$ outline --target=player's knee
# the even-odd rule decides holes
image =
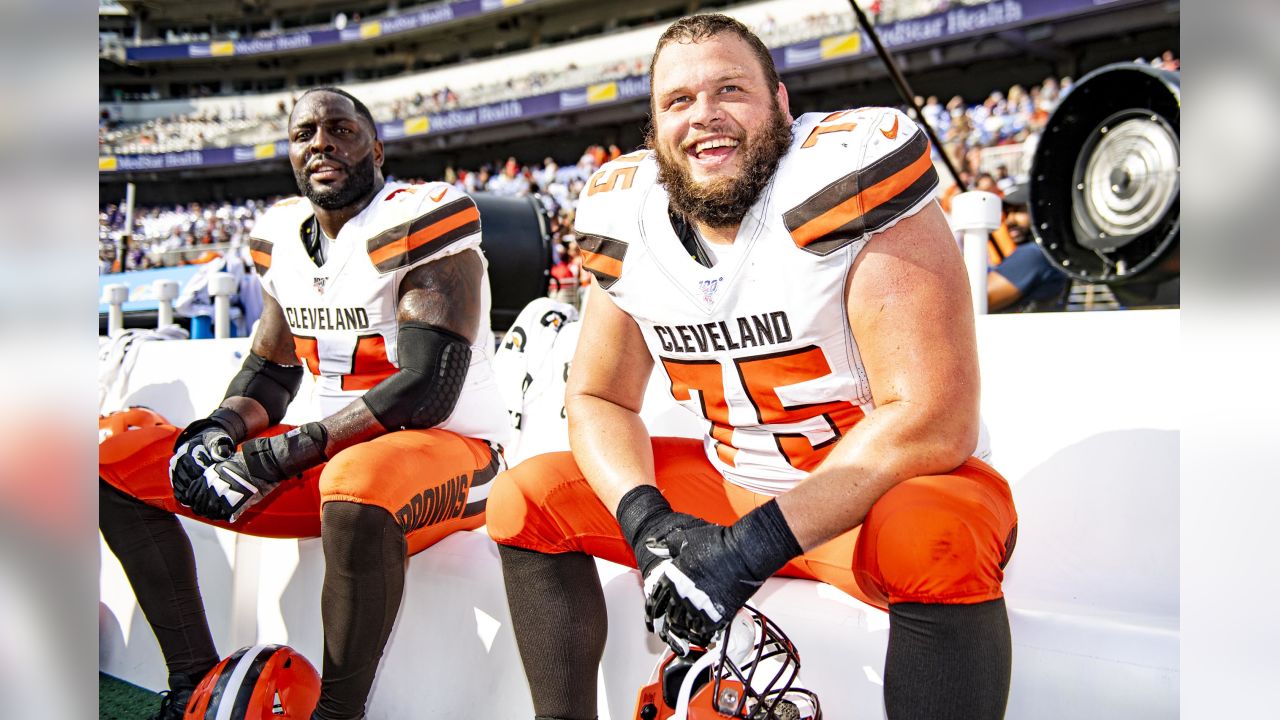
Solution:
[[[319,492],[323,501],[335,500],[353,500],[357,502],[376,503],[377,493],[372,491],[393,474],[396,459],[384,450],[380,450],[369,443],[359,443],[343,450],[326,463],[319,478]]]
[[[912,505],[894,507],[883,517],[867,519],[875,522],[874,549],[883,593],[893,602],[979,602],[1000,597],[1004,543],[990,523],[983,520],[981,513],[943,502],[927,501]]]
[[[540,519],[556,472],[548,454],[527,459],[496,477],[486,506],[488,535],[499,544],[526,547],[529,543],[523,541],[530,529],[541,525]]]

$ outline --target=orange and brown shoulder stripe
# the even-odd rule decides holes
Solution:
[[[886,226],[933,192],[938,184],[938,178],[932,162],[929,143],[923,132],[916,132],[909,141],[869,166],[854,171],[838,179],[783,214],[784,222],[796,245],[809,252],[824,256]]]
[[[469,197],[464,196],[431,210],[415,219],[382,232],[367,241],[367,250],[370,258],[379,273],[385,274],[414,264],[448,247],[459,240],[480,231],[480,214],[473,200]]]
[[[600,235],[582,234],[577,239],[582,259],[582,267],[591,273],[600,287],[607,290],[620,278],[624,261],[628,246],[624,241]]]
[[[262,276],[271,268],[273,243],[261,238],[251,236],[249,240],[249,248],[251,258],[258,275]]]

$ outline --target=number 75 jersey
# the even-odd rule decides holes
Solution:
[[[313,220],[311,204],[301,197],[281,200],[259,219],[251,234],[250,251],[266,292],[280,304],[293,337],[296,353],[316,379],[316,397],[320,416],[330,416],[398,370],[398,335],[397,308],[400,286],[406,274],[416,267],[459,252],[480,252],[480,216],[473,199],[443,183],[416,185],[388,182],[363,210],[348,221],[329,244],[324,263],[317,267],[300,239]],[[494,348],[489,324],[490,294],[487,276],[480,284],[480,320],[467,377],[454,412],[439,427],[471,437],[503,443],[510,431],[491,363]]]
[[[619,307],[634,318],[675,399],[707,421],[704,443],[709,460],[734,484],[769,495],[787,491],[817,467],[844,434],[874,408],[869,383],[850,324],[844,293],[851,266],[869,239],[931,203],[938,182],[925,136],[903,113],[885,108],[865,108],[829,114],[806,114],[794,121],[792,143],[772,179],[741,223],[733,251],[709,269],[690,257],[671,222],[666,193],[657,180],[657,165],[650,152],[637,152],[607,164],[589,179],[577,210],[576,227],[585,267]]]

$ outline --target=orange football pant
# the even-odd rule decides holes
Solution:
[[[913,478],[894,487],[874,504],[863,524],[792,560],[777,575],[824,581],[867,603],[880,607],[899,602],[970,604],[1002,598],[1003,569],[1016,539],[1017,518],[1007,482],[990,467],[973,457],[948,474]],[[496,542],[551,554],[581,552],[635,568],[635,557],[616,520],[595,495],[568,451],[532,457],[497,478],[489,500],[488,532]],[[748,491],[725,480],[706,459],[701,441],[681,438],[653,438],[652,443],[658,487],[674,509],[726,526],[773,497]]]
[[[347,448],[326,463],[306,471],[301,479],[287,480],[231,524],[202,518],[175,500],[168,471],[173,445],[180,430],[176,427],[122,459],[99,465],[99,476],[119,490],[150,505],[212,525],[257,536],[289,538],[320,536],[321,504],[333,500],[380,506],[392,514],[405,531],[409,555],[422,550],[455,531],[478,528],[484,524],[486,499],[491,482],[500,469],[500,457],[486,442],[438,429],[396,431]],[[286,432],[291,427],[277,424],[259,436],[268,436]]]

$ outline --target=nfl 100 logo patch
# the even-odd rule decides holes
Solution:
[[[324,294],[327,278],[323,277],[315,277],[313,280],[313,286],[316,291],[320,294]]]
[[[702,298],[705,303],[710,304],[714,303],[714,299],[720,283],[724,278],[720,277],[715,279],[703,280],[699,282],[699,288],[702,294]]]

